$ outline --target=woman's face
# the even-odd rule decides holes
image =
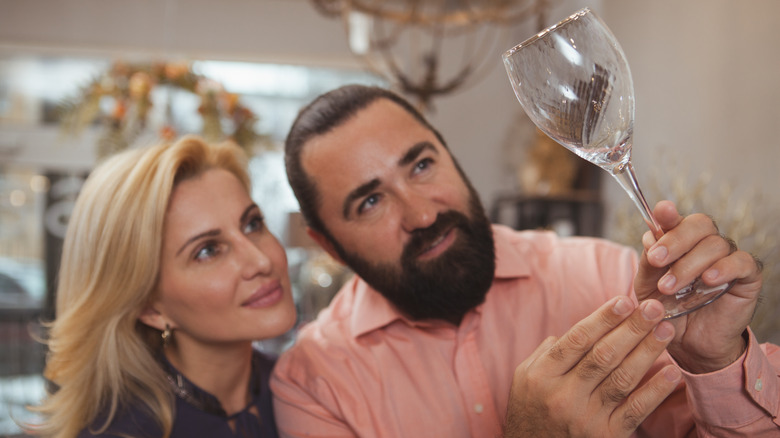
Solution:
[[[175,330],[175,337],[180,347],[185,343],[209,344],[248,341],[270,338],[286,332],[294,324],[296,315],[292,297],[285,250],[267,229],[261,212],[237,178],[231,173],[222,169],[212,169],[194,178],[182,181],[174,189],[165,218],[160,275],[156,300],[151,307],[163,329],[166,322]]]

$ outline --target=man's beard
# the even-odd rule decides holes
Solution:
[[[414,320],[437,319],[449,321],[457,325],[466,313],[483,302],[493,280],[495,268],[495,253],[492,229],[476,194],[472,189],[469,205],[470,219],[462,213],[452,210],[439,214],[434,223],[428,228],[413,231],[409,242],[405,245],[401,258],[400,268],[391,264],[374,264],[357,255],[348,253],[336,243],[336,247],[344,261],[365,281],[384,296],[408,317]],[[438,257],[425,261],[420,261],[416,258],[434,242],[441,238],[449,229],[457,233],[454,244]]]

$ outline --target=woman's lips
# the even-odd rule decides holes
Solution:
[[[281,283],[278,280],[263,286],[242,303],[242,307],[255,308],[261,308],[273,306],[275,304],[280,301],[284,293]]]

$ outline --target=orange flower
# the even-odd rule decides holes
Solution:
[[[127,109],[125,102],[122,100],[117,100],[112,113],[111,117],[116,120],[121,120],[125,117]]]
[[[174,80],[180,78],[186,74],[189,70],[189,66],[185,63],[167,63],[164,68],[165,76],[169,79]]]
[[[239,95],[235,93],[224,92],[220,97],[221,97],[222,104],[228,114],[233,114],[238,104]]]
[[[160,133],[160,135],[159,133],[161,139],[165,141],[173,141],[177,136],[178,135],[176,130],[170,125],[166,125],[161,128]]]

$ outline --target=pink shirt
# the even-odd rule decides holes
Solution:
[[[547,336],[562,334],[613,296],[631,294],[637,259],[635,251],[603,240],[588,238],[560,239],[550,232],[517,232],[502,226],[494,226],[497,260],[495,279],[484,303],[466,315],[459,327],[441,322],[415,322],[405,319],[379,294],[358,278],[349,281],[317,319],[300,330],[296,344],[280,357],[271,380],[277,424],[282,436],[347,437],[500,437],[514,370]],[[734,430],[729,436],[780,436],[780,430],[774,422],[780,406],[780,386],[778,379],[780,352],[776,346],[758,346],[752,335],[744,358],[724,370],[706,375],[685,374],[685,382],[645,423],[637,435],[663,437],[686,436],[695,427],[700,436],[724,436],[724,430]],[[660,367],[672,360],[666,355],[655,364]]]

